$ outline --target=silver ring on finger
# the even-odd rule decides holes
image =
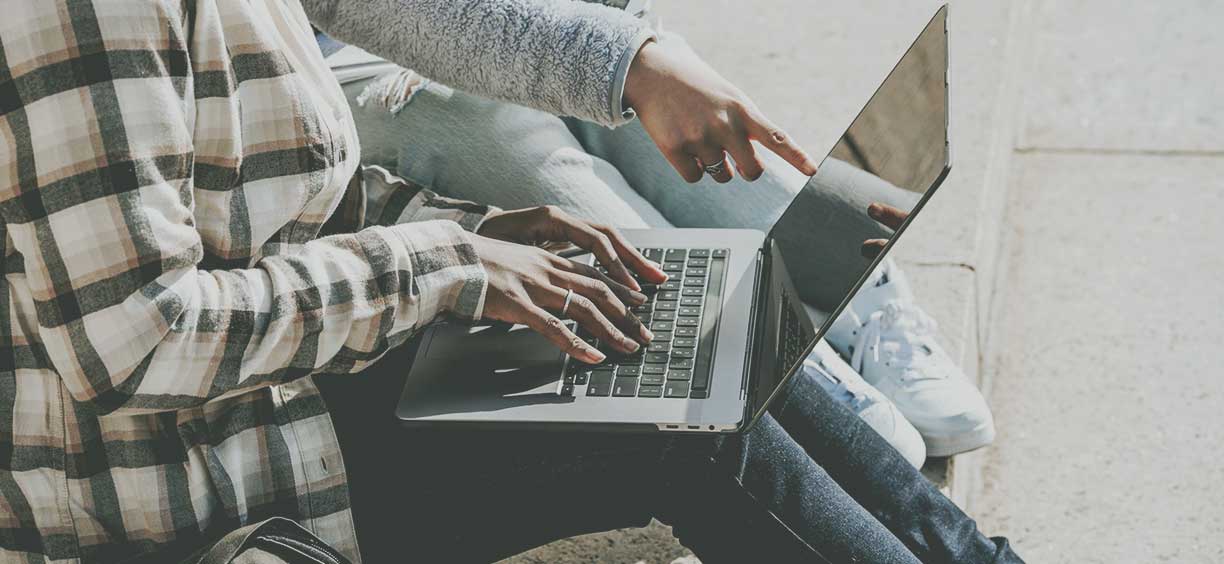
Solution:
[[[727,161],[725,155],[716,163],[712,164],[703,164],[702,167],[705,172],[711,176],[717,176],[725,172]]]
[[[574,293],[574,289],[567,289],[562,308],[560,313],[563,316],[567,315],[567,311],[572,301]]]

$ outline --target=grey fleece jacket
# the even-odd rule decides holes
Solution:
[[[332,37],[357,46],[432,79],[469,92],[611,126],[621,124],[633,116],[621,106],[627,68],[640,47],[655,34],[646,23],[622,11],[595,4],[565,0],[301,0],[311,22]]]

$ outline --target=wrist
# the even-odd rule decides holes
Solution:
[[[648,92],[657,78],[656,65],[658,57],[658,52],[661,48],[656,40],[650,38],[638,50],[631,62],[626,76],[622,100],[625,107],[636,109],[648,96]]]

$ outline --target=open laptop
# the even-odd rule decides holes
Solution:
[[[403,388],[395,415],[404,423],[516,429],[730,432],[744,430],[759,418],[865,280],[949,173],[946,8],[937,12],[768,234],[748,229],[657,229],[625,231],[625,236],[672,276],[666,283],[647,289],[650,302],[634,309],[657,337],[634,355],[610,354],[602,365],[587,365],[567,357],[542,337],[522,326],[440,323],[427,330]],[[878,201],[909,215],[895,233],[867,216],[867,206]],[[888,242],[873,260],[857,253],[864,240],[884,238]]]

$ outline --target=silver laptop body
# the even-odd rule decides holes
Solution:
[[[639,248],[684,260],[677,292],[704,300],[686,327],[651,320],[653,331],[692,348],[685,358],[650,357],[612,366],[591,367],[568,358],[542,337],[524,327],[499,324],[471,326],[454,322],[437,323],[426,330],[406,379],[395,416],[407,425],[471,426],[500,429],[721,432],[743,431],[760,417],[829,326],[949,173],[947,69],[947,8],[938,11],[768,234],[748,229],[653,229],[624,231],[629,240]],[[885,231],[886,245],[876,258],[850,262],[830,260],[828,268],[807,272],[821,257],[801,257],[804,236],[816,227],[836,224],[848,242],[879,238],[881,227],[865,216],[867,204],[880,201],[909,209],[908,219],[894,232]],[[863,216],[840,220],[822,213],[831,197],[850,200]],[[805,268],[794,283],[787,269],[801,262]],[[818,283],[821,290],[803,293],[807,305],[795,288]],[[689,269],[703,276],[689,287]]]

